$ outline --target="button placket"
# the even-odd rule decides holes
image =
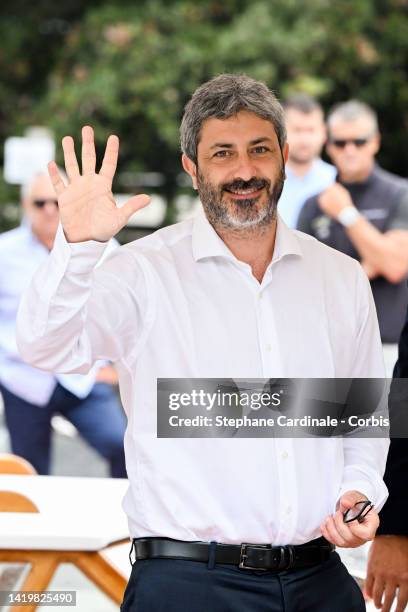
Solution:
[[[278,338],[274,323],[274,315],[271,302],[269,298],[267,287],[271,284],[269,280],[257,294],[255,304],[257,319],[259,348],[262,361],[263,376],[268,377],[278,377],[283,375],[282,368],[282,363],[280,357],[280,352],[278,344]]]
[[[277,455],[277,462],[279,477],[280,511],[279,522],[279,532],[276,536],[280,539],[285,538],[291,538],[294,534],[296,522],[297,487],[295,466],[292,459],[292,440],[287,438],[276,438],[275,440]]]

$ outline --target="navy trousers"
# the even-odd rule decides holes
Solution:
[[[183,610],[190,612],[364,612],[366,607],[360,588],[348,572],[337,553],[333,552],[328,560],[322,564],[310,568],[290,570],[277,573],[246,570],[230,565],[218,564],[214,566],[196,561],[165,559],[140,560],[134,563],[120,612],[179,612]]]
[[[85,399],[80,399],[58,384],[46,406],[38,406],[27,402],[0,386],[4,402],[6,423],[10,435],[12,452],[28,460],[41,475],[49,474],[51,447],[51,417],[55,414],[61,414],[71,422],[87,442],[109,462],[111,477],[127,477],[125,465],[123,442],[126,420],[115,391],[109,384],[96,383],[91,392]]]

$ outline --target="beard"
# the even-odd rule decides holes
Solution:
[[[247,181],[240,179],[217,186],[208,181],[198,170],[197,177],[197,188],[207,219],[214,228],[221,230],[252,231],[257,231],[270,226],[272,222],[276,219],[278,202],[283,188],[285,177],[284,167],[282,163],[278,177],[273,185],[270,180],[259,177],[253,177]],[[263,189],[262,193],[253,198],[234,199],[232,195],[228,197],[228,192],[239,190],[249,190],[256,191]]]

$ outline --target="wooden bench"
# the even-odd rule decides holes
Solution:
[[[128,485],[127,479],[61,477],[20,475],[0,475],[0,562],[13,563],[28,563],[31,567],[21,590],[28,591],[41,591],[46,590],[58,566],[62,563],[72,563],[117,604],[121,604],[131,566],[120,569],[108,559],[106,553],[111,547],[125,543],[130,544],[126,517],[121,507],[121,502]],[[35,612],[36,606],[13,606],[13,612]]]

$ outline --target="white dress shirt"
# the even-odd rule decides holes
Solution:
[[[37,273],[21,304],[18,323],[18,346],[25,360],[40,367],[67,372],[87,372],[97,358],[114,360],[119,372],[121,398],[129,420],[125,436],[126,463],[130,484],[124,503],[132,537],[161,536],[185,540],[294,544],[302,543],[320,536],[319,524],[333,510],[341,493],[356,488],[374,501],[378,510],[386,500],[387,491],[382,479],[388,445],[387,439],[234,439],[164,439],[156,437],[156,378],[384,377],[384,369],[378,325],[369,283],[358,262],[322,244],[310,236],[288,229],[279,218],[273,257],[261,283],[256,280],[249,265],[236,259],[200,211],[196,217],[163,229],[119,249],[95,270],[106,245],[92,241],[69,245],[60,227],[52,254]]]

